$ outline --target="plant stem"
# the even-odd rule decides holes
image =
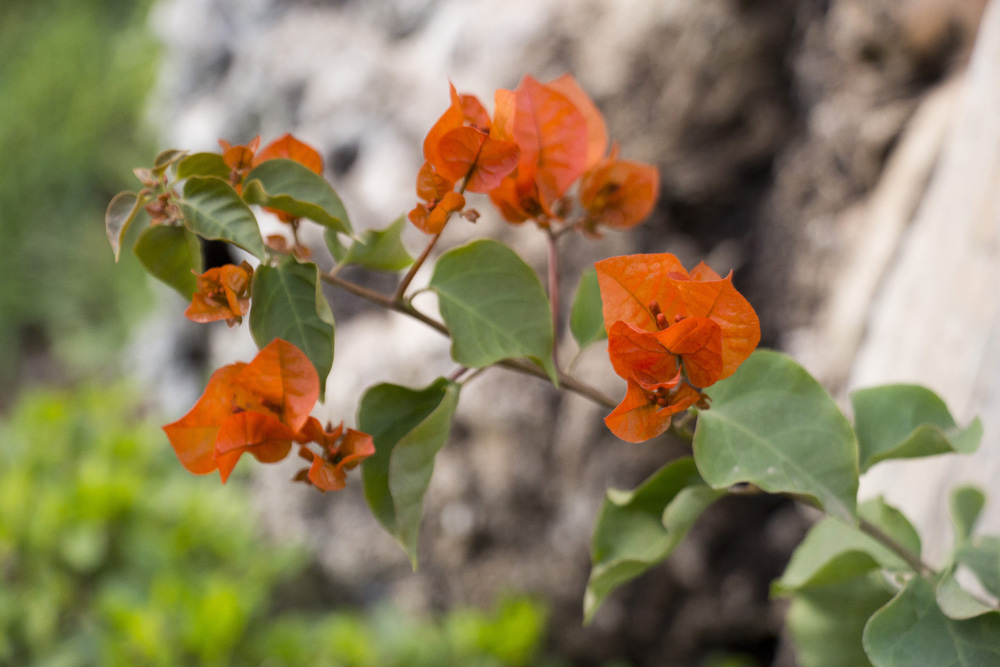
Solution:
[[[939,573],[898,542],[875,525],[863,518],[859,517],[859,526],[860,530],[874,539],[890,550],[902,559],[919,574],[927,578],[935,578]]]
[[[558,372],[559,366],[558,354],[559,324],[559,291],[557,238],[550,227],[545,229],[547,239],[548,257],[547,267],[548,289],[552,318],[554,337],[552,356],[554,366]]]
[[[446,326],[420,312],[409,303],[395,299],[329,273],[320,273],[322,280],[352,294],[389,310],[407,315],[434,329],[445,336],[450,337],[450,333]],[[560,372],[559,377],[560,386],[609,409],[614,408],[618,403],[596,389],[567,374]],[[499,361],[496,365],[528,375],[548,380],[548,376],[542,369],[527,361],[518,359],[508,359]]]
[[[402,301],[406,291],[419,269],[427,258],[441,236],[442,231],[433,236],[424,250],[411,266],[409,270],[402,280],[394,295],[393,300],[397,302]]]

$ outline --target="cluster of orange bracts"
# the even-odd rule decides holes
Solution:
[[[555,220],[564,220],[573,210],[566,192],[579,180],[578,200],[584,212],[579,224],[584,231],[594,233],[598,224],[621,229],[634,226],[650,214],[658,196],[659,176],[653,166],[618,159],[617,147],[609,148],[605,122],[600,112],[571,76],[565,75],[545,85],[526,75],[516,90],[497,90],[493,118],[476,97],[451,91],[451,105],[431,129],[422,145],[425,161],[417,177],[417,195],[422,201],[407,216],[416,227],[429,234],[438,234],[451,214],[465,207],[464,191],[486,193],[506,220],[515,224],[531,219],[546,225]]]
[[[310,413],[319,398],[319,378],[311,362],[296,346],[277,338],[262,349],[250,363],[234,363],[214,371],[203,394],[191,411],[179,420],[162,427],[182,464],[192,473],[203,474],[218,470],[224,483],[243,454],[249,452],[259,461],[269,463],[285,459],[294,443],[299,445],[299,454],[311,464],[297,474],[294,479],[309,483],[324,491],[339,490],[345,486],[347,472],[375,452],[371,436],[351,429],[324,427]],[[319,454],[307,447],[310,442],[318,445]]]
[[[611,362],[616,373],[627,381],[626,396],[604,422],[617,437],[630,442],[641,442],[660,435],[669,428],[672,416],[695,405],[706,407],[707,399],[701,390],[731,375],[756,347],[760,339],[759,321],[754,310],[732,285],[731,274],[723,279],[702,262],[689,273],[674,255],[666,253],[612,257],[596,264]]]

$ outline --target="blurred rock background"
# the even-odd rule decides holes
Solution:
[[[243,142],[260,133],[265,140],[288,130],[322,149],[330,176],[358,228],[381,227],[411,207],[423,136],[447,103],[447,80],[488,102],[494,88],[513,88],[525,72],[545,80],[569,71],[595,99],[625,157],[655,163],[661,170],[663,195],[652,218],[634,234],[610,235],[601,243],[572,239],[562,273],[568,285],[595,259],[623,252],[674,252],[690,265],[703,258],[718,271],[736,270],[736,280],[763,318],[764,344],[790,350],[842,398],[848,386],[903,379],[925,382],[953,401],[963,418],[970,406],[914,363],[877,370],[853,360],[864,343],[878,360],[909,330],[937,325],[907,312],[889,324],[893,333],[875,343],[864,338],[883,279],[902,259],[906,240],[963,100],[966,67],[986,1],[912,0],[591,0],[571,3],[539,0],[311,1],[161,0],[151,19],[166,48],[155,111],[169,145],[211,150],[217,137]],[[440,456],[426,507],[421,570],[413,575],[399,550],[368,517],[357,487],[334,499],[288,490],[286,469],[259,474],[259,504],[275,535],[308,542],[325,569],[334,599],[360,602],[389,597],[413,609],[439,610],[461,601],[484,605],[505,589],[539,593],[554,604],[552,642],[582,665],[622,656],[642,665],[694,665],[718,651],[744,655],[754,664],[793,664],[780,638],[781,609],[767,599],[767,587],[809,522],[792,507],[775,500],[732,499],[709,511],[675,558],[610,600],[590,629],[579,627],[590,526],[606,485],[630,487],[681,450],[670,442],[628,447],[603,433],[600,410],[531,380],[492,371],[465,391],[452,441]],[[361,389],[382,380],[424,385],[449,369],[446,348],[435,336],[335,293],[339,354],[331,379],[330,417],[351,420]],[[485,201],[473,204],[486,215],[477,226],[448,230],[443,247],[483,233],[503,237],[539,267],[545,262],[539,236],[498,222]],[[612,394],[621,391],[598,350],[586,352],[579,373]],[[951,304],[939,301],[913,307],[939,313]],[[996,215],[987,223],[996,264]],[[424,240],[413,230],[407,241],[417,250]],[[960,251],[946,270],[962,271]],[[980,332],[997,318],[969,324]]]

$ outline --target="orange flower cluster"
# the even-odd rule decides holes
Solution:
[[[566,218],[572,207],[566,195],[574,183],[580,182],[579,201],[584,213],[579,223],[583,230],[595,234],[597,225],[625,229],[640,223],[652,210],[658,196],[659,178],[655,167],[619,159],[615,147],[607,154],[608,139],[605,121],[596,106],[569,74],[544,84],[526,75],[515,91],[499,89],[495,94],[495,109],[492,120],[477,97],[459,94],[451,86],[451,105],[429,132],[422,147],[426,161],[417,178],[417,193],[422,202],[408,214],[411,221],[426,234],[439,234],[451,213],[465,206],[464,191],[487,193],[506,220],[515,224],[531,219],[543,225]],[[461,182],[460,192],[453,192],[457,182]]]
[[[596,264],[611,362],[617,374],[627,381],[626,396],[604,422],[617,437],[630,442],[641,442],[661,434],[669,428],[672,416],[696,404],[708,406],[702,389],[731,375],[756,347],[760,339],[759,321],[753,307],[732,287],[731,274],[723,279],[702,262],[689,273],[674,255],[666,253],[624,256],[606,259]]]
[[[310,467],[299,472],[294,479],[309,483],[324,491],[342,489],[346,482],[346,472],[374,453],[374,445],[370,435],[341,427],[323,429],[319,421],[309,414],[319,398],[319,378],[313,365],[301,350],[284,340],[276,339],[260,351],[250,363],[236,363],[221,368],[213,373],[203,394],[193,408],[185,416],[163,428],[181,463],[192,473],[205,474],[218,470],[224,483],[244,452],[248,452],[261,462],[268,463],[285,459],[294,443],[300,444],[300,455],[311,462]],[[305,446],[313,441],[319,445],[322,453],[317,454]]]
[[[196,292],[192,295],[192,302],[184,313],[187,318],[195,322],[204,323],[221,320],[225,320],[230,327],[240,323],[249,310],[251,285],[253,269],[247,261],[243,261],[239,266],[229,264],[213,268],[197,276]]]

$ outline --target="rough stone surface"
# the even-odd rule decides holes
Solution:
[[[940,81],[961,69],[984,2],[937,0],[620,0],[449,0],[389,1],[161,0],[152,19],[167,48],[156,112],[170,145],[212,150],[217,137],[240,141],[292,132],[323,150],[331,178],[359,229],[382,227],[411,206],[423,135],[447,104],[447,79],[488,102],[494,88],[515,86],[525,71],[545,80],[569,70],[596,100],[625,156],[658,164],[663,178],[663,196],[651,220],[633,235],[609,235],[602,244],[571,238],[561,274],[568,283],[595,259],[628,251],[672,251],[689,265],[703,258],[719,272],[735,268],[737,282],[762,314],[766,344],[789,346],[822,372],[824,353],[839,334],[827,324],[854,252],[865,245],[864,217],[882,200],[892,227],[876,258],[888,267],[943,140],[948,94],[937,94],[939,110],[913,115]],[[613,596],[587,631],[579,627],[591,524],[606,486],[630,487],[683,449],[670,441],[629,447],[604,433],[601,410],[575,396],[562,396],[538,381],[493,369],[465,389],[452,439],[439,456],[425,507],[420,572],[414,575],[400,549],[379,528],[364,505],[356,479],[345,492],[326,496],[287,483],[297,464],[268,467],[258,477],[260,508],[274,536],[310,543],[331,583],[331,603],[364,603],[389,596],[408,608],[437,610],[457,602],[486,604],[508,589],[541,594],[553,603],[552,644],[580,665],[625,656],[639,665],[693,665],[713,649],[742,652],[766,664],[792,664],[787,650],[775,658],[782,609],[768,600],[767,587],[809,523],[792,505],[769,498],[732,498],[710,509],[669,563]],[[351,423],[361,389],[381,380],[421,386],[451,369],[445,342],[435,332],[332,292],[338,323],[338,350],[324,416]],[[544,265],[544,246],[531,228],[503,225],[483,201],[472,201],[485,215],[478,225],[450,226],[442,246],[481,235],[502,236],[539,269]],[[881,270],[862,281],[858,299],[838,297],[852,315],[851,341],[862,340],[870,299],[880,286]],[[578,373],[613,396],[622,392],[597,345],[583,355]],[[905,127],[921,127],[911,153],[922,167],[888,169]],[[245,336],[218,344],[217,363],[252,354]],[[425,238],[411,229],[405,241],[418,251]],[[824,377],[842,385],[849,374],[841,368]],[[837,353],[849,366],[856,344]],[[885,185],[892,172],[903,185]]]

